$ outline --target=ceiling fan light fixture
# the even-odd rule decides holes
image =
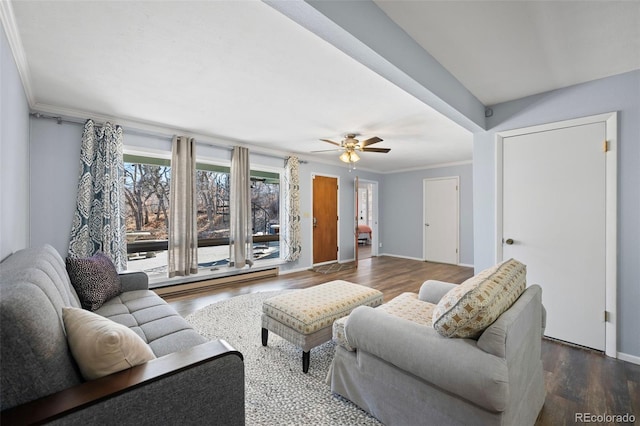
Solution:
[[[360,158],[355,151],[351,150],[349,150],[344,152],[339,156],[340,160],[346,163],[354,163],[360,160]]]

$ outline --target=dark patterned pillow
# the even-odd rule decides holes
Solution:
[[[88,258],[75,258],[67,257],[66,262],[66,268],[70,278],[71,282],[77,293],[83,308],[92,311],[94,311],[101,307],[106,301],[118,295],[122,292],[120,279],[117,271],[112,261],[104,254],[99,252]]]

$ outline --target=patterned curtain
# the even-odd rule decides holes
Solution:
[[[234,147],[231,163],[230,174],[230,211],[231,215],[230,224],[229,246],[230,258],[229,267],[242,268],[246,265],[253,266],[253,245],[251,215],[251,193],[249,149],[241,147]]]
[[[195,142],[193,138],[174,136],[172,143],[171,178],[170,185],[169,241],[168,246],[168,274],[169,278],[176,276],[185,276],[198,273],[197,252],[198,247],[196,191],[196,165]]]
[[[123,133],[121,127],[107,122],[102,126],[96,126],[93,120],[88,119],[84,127],[80,159],[80,169],[76,211],[73,219],[68,256],[79,258],[89,257],[100,251],[109,256],[119,271],[126,270],[127,260],[124,193]]]
[[[301,241],[301,225],[299,185],[299,159],[293,155],[285,159],[284,186],[285,193],[283,202],[284,212],[282,216],[281,237],[282,250],[286,261],[294,261],[300,258],[302,248]]]

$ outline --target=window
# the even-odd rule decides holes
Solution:
[[[171,171],[170,160],[126,155],[124,167],[125,180],[124,184],[126,205],[126,214],[127,242],[139,240],[166,240],[169,223],[169,190],[171,178]]]
[[[228,264],[229,249],[228,244],[231,211],[229,207],[230,183],[229,167],[198,163],[197,168],[196,182],[198,217],[198,231],[199,245],[198,258],[200,266],[214,269]],[[279,232],[280,178],[278,173],[252,170],[250,173],[251,185],[252,225],[254,239],[254,257],[256,261],[279,257]]]
[[[167,264],[166,256],[170,210],[169,193],[171,173],[170,160],[140,156],[124,155],[125,167],[126,223],[129,265],[131,269],[145,270],[153,280],[166,278]],[[228,264],[230,215],[229,200],[230,190],[229,167],[198,162],[196,176],[198,251],[199,267],[214,270]],[[254,237],[254,261],[279,258],[280,175],[275,172],[251,170],[251,183],[252,225]]]

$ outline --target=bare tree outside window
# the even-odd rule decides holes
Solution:
[[[135,163],[125,163],[125,195],[127,214],[126,229],[128,233],[140,232],[139,239],[166,239],[168,230],[170,171],[170,166],[164,166]],[[150,233],[145,236],[145,232]]]
[[[170,211],[169,194],[171,171],[169,160],[131,156],[125,156],[126,229],[127,233],[129,268],[146,271],[152,279],[166,278],[166,246]],[[197,208],[197,220],[199,247],[198,253],[199,267],[215,270],[228,263],[228,245],[230,218],[231,212],[229,208],[230,180],[228,168],[199,163],[196,173]],[[279,221],[280,191],[279,174],[271,172],[251,171],[251,189],[252,223],[254,238],[254,253],[256,261],[279,257]],[[140,244],[152,244],[152,248]]]

